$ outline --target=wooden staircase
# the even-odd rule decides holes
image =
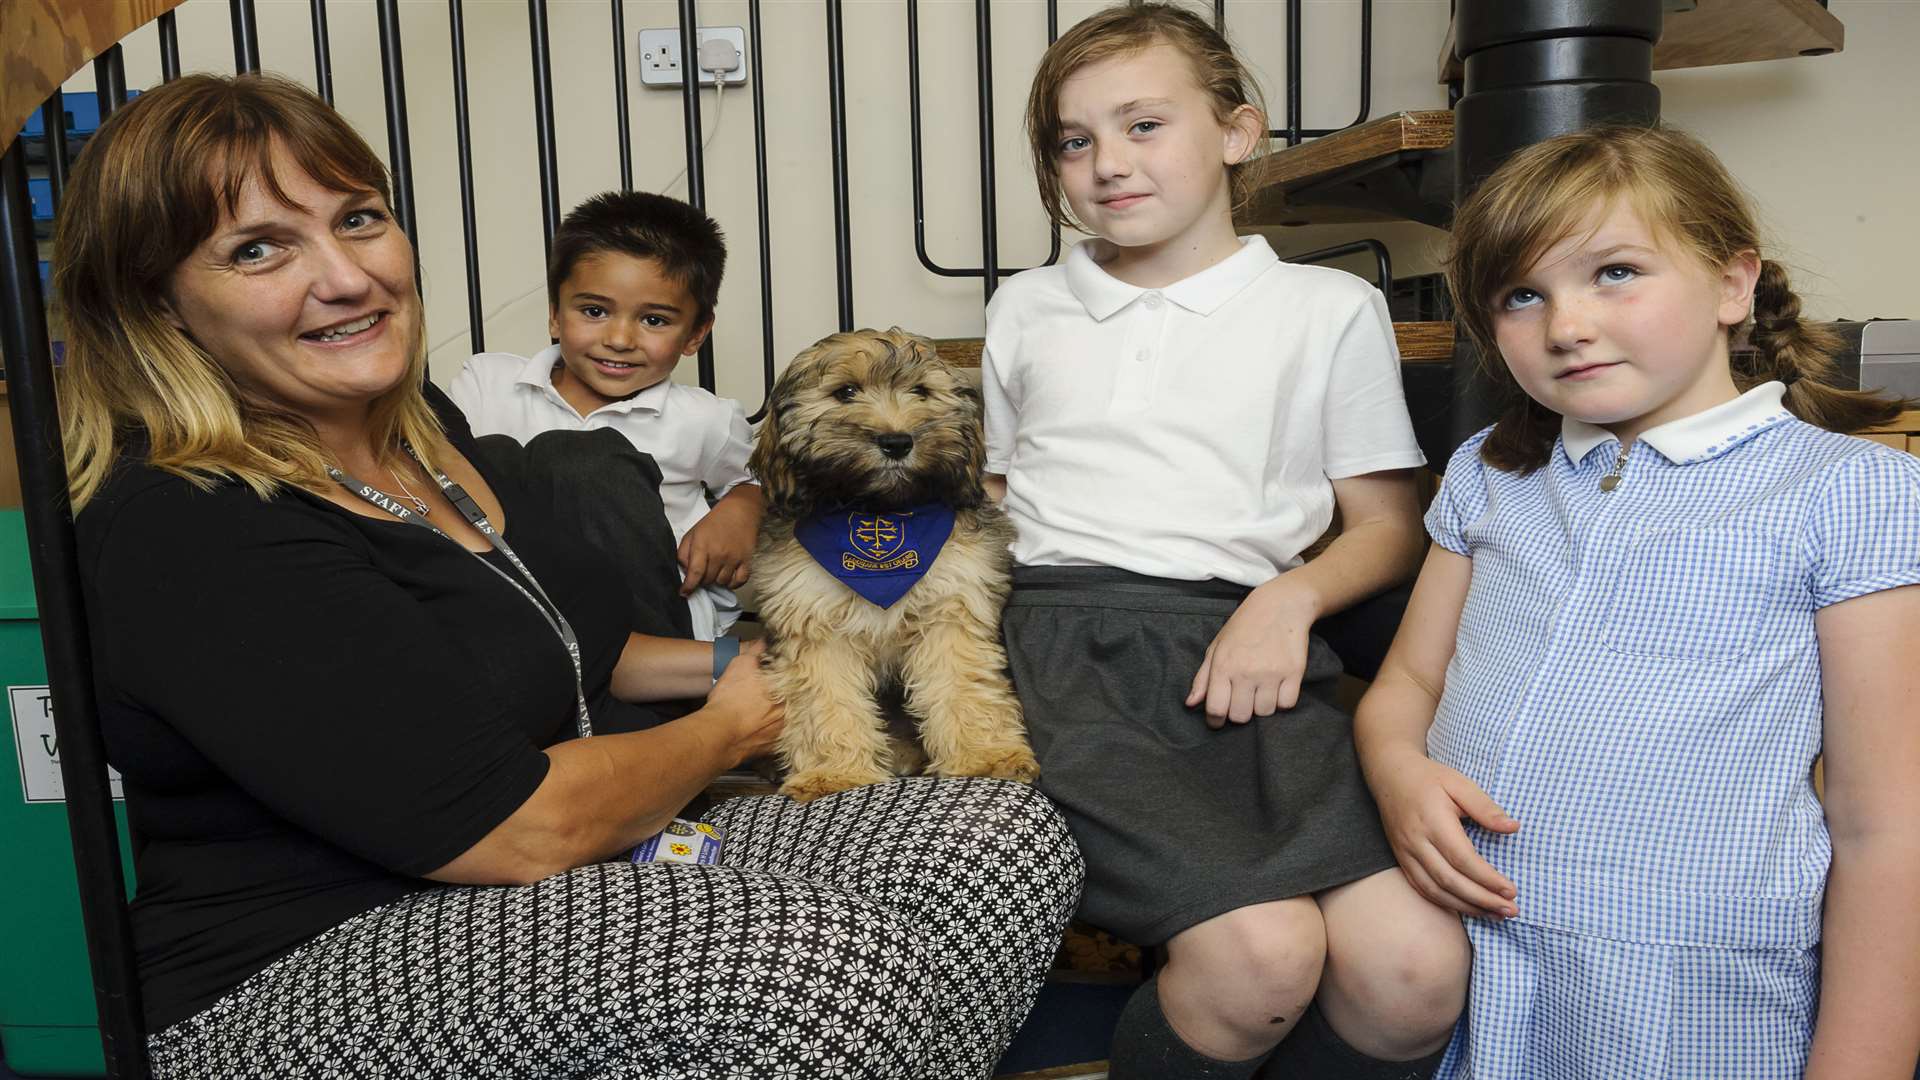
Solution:
[[[1331,224],[1407,219],[1443,228],[1451,217],[1453,117],[1449,110],[1422,110],[1397,113],[1305,143],[1276,150],[1265,159],[1258,192],[1243,217],[1243,224],[1255,226]],[[1844,49],[1844,25],[1817,0],[1677,0],[1695,5],[1689,9],[1668,11],[1652,57],[1654,70],[1672,70],[1835,53]],[[1450,23],[1438,59],[1438,82],[1451,83],[1463,78]]]
[[[1688,0],[1696,5],[1689,10],[1667,11],[1661,38],[1654,47],[1653,64],[1654,70],[1673,70],[1836,53],[1844,48],[1844,26],[1819,0]],[[1450,24],[1438,58],[1438,81],[1445,83],[1462,78],[1462,68],[1454,52],[1454,27]]]

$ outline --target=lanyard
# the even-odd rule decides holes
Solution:
[[[346,474],[337,467],[329,467],[328,475],[352,494],[389,513],[402,522],[426,529],[454,543],[521,593],[539,612],[564,645],[572,663],[575,679],[578,735],[584,739],[592,735],[591,722],[584,695],[581,654],[576,637],[565,617],[501,535],[496,531],[471,495],[444,473],[427,465],[410,444],[403,442],[403,449],[438,482],[443,493],[473,527],[488,539],[493,548],[504,556],[524,580],[524,584],[479,554],[460,544],[422,516],[404,507],[385,493]]]

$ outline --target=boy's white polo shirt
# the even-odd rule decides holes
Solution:
[[[1012,552],[1022,565],[1106,565],[1177,580],[1215,578],[1254,586],[1299,563],[1299,553],[1326,530],[1335,507],[1330,479],[1424,464],[1406,409],[1390,315],[1378,290],[1341,270],[1282,263],[1256,235],[1220,263],[1162,289],[1144,289],[1113,278],[1092,257],[1097,244],[1078,244],[1060,264],[1018,274],[996,293],[989,307],[982,370],[988,443],[987,469],[1007,476],[1006,508],[1020,532]]]
[[[664,380],[629,398],[610,403],[581,417],[552,384],[552,370],[561,360],[559,346],[551,345],[530,359],[507,353],[475,354],[448,387],[448,394],[466,415],[475,435],[506,434],[523,443],[544,431],[613,428],[657,462],[662,474],[660,497],[677,540],[708,514],[707,490],[716,500],[740,483],[751,480],[746,464],[751,451],[751,433],[740,405],[702,389]],[[709,638],[731,625],[739,602],[724,589],[701,589],[690,601],[697,636]]]

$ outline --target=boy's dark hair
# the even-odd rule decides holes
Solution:
[[[688,203],[663,195],[637,191],[605,192],[583,201],[564,217],[552,240],[547,273],[549,304],[558,305],[560,288],[581,258],[608,252],[657,260],[666,276],[682,283],[699,307],[696,320],[703,323],[713,316],[726,262],[725,236],[716,222]]]

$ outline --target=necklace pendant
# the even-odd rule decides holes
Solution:
[[[1602,477],[1599,482],[1599,487],[1602,492],[1610,492],[1616,489],[1619,485],[1621,481],[1621,476],[1617,474],[1609,474]]]

